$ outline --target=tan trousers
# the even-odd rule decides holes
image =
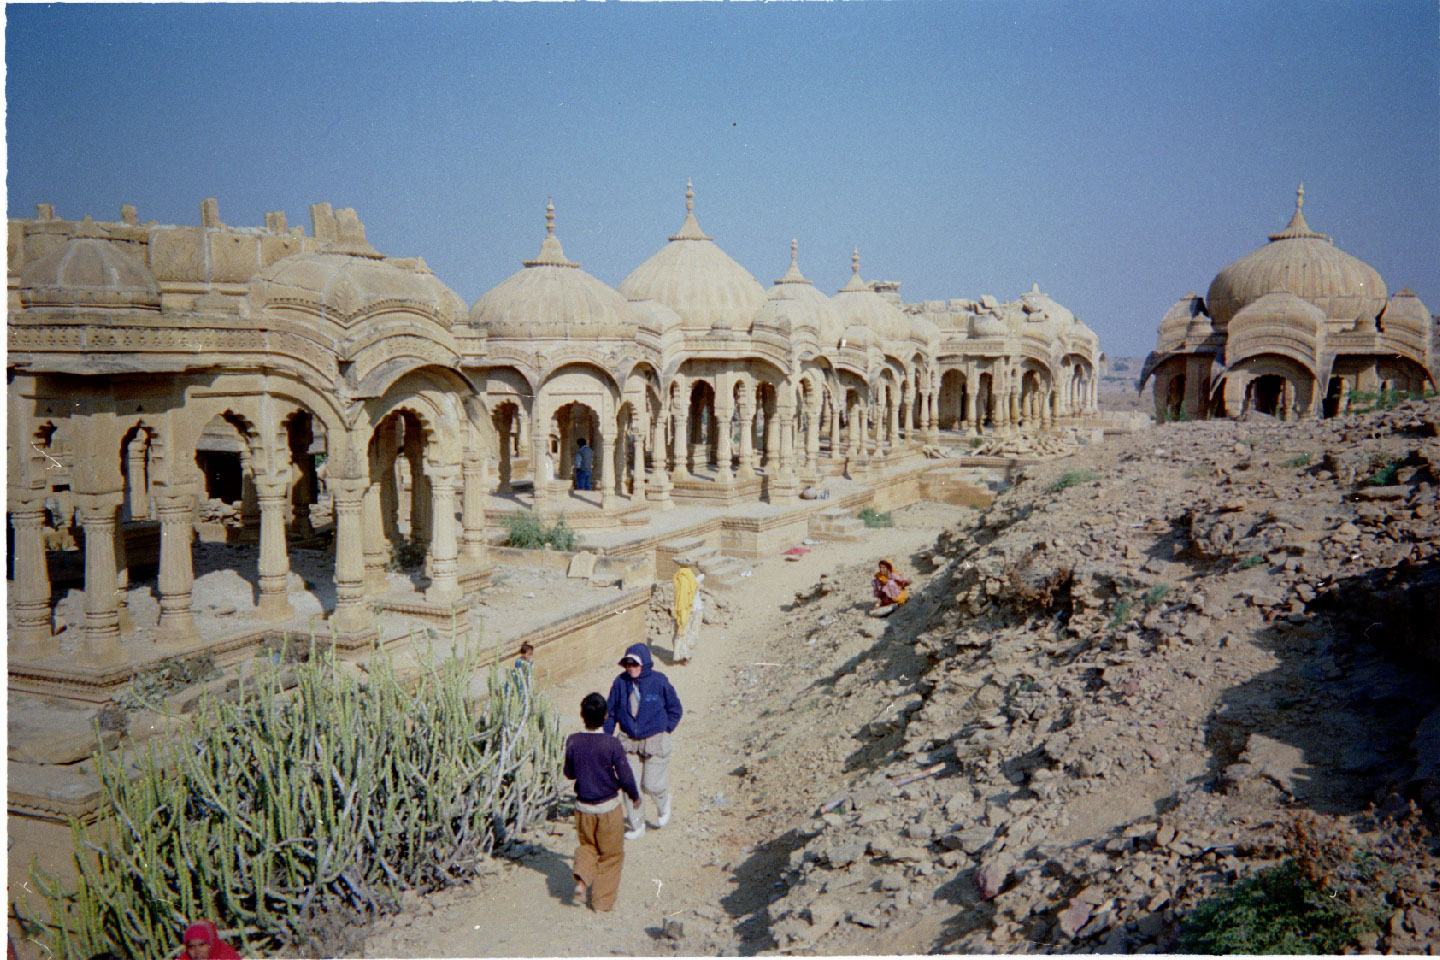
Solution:
[[[671,736],[669,732],[663,731],[642,740],[635,740],[617,731],[637,784],[643,793],[651,796],[659,810],[663,810],[664,804],[669,795],[668,768],[671,751]],[[641,802],[632,805],[628,797],[622,791],[621,801],[628,827],[633,830],[644,824],[643,795]]]
[[[625,818],[619,805],[603,814],[592,814],[576,811],[576,830],[579,844],[576,851],[573,876],[589,888],[591,907],[600,913],[611,910],[618,894],[624,855]]]

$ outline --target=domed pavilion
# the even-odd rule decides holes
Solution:
[[[355,211],[312,204],[310,231],[270,212],[261,227],[227,226],[214,199],[202,202],[199,225],[144,224],[127,204],[117,220],[64,220],[47,203],[8,224],[8,517],[14,538],[8,641],[11,688],[101,699],[139,671],[171,657],[235,655],[270,638],[315,633],[345,651],[369,648],[384,617],[418,621],[447,636],[468,623],[490,574],[501,527],[517,519],[564,520],[604,552],[623,542],[660,562],[668,529],[694,529],[726,549],[743,542],[751,556],[803,540],[811,516],[836,507],[802,499],[807,487],[846,490],[843,507],[913,500],[939,443],[970,450],[971,439],[1092,426],[1101,353],[1093,331],[1036,288],[1013,303],[986,297],[905,303],[895,281],[862,281],[856,250],[848,283],[829,296],[804,275],[797,239],[769,290],[701,228],[688,182],[681,228],[613,287],[566,256],[549,202],[538,253],[469,306],[418,257],[387,257],[372,246]],[[1319,307],[1250,298],[1240,276],[1226,295],[1232,332],[1257,308],[1303,326],[1305,310],[1369,312],[1371,299],[1332,295]],[[573,461],[581,439],[595,452],[593,491],[572,488]],[[196,585],[218,575],[232,583],[222,603]],[[1405,325],[1386,312],[1384,338]]]
[[[1328,236],[1312,230],[1303,216],[1304,184],[1297,191],[1295,212],[1285,229],[1270,235],[1267,244],[1220,270],[1203,299],[1192,291],[1170,308],[1159,324],[1157,347],[1146,360],[1139,383],[1140,390],[1152,376],[1158,418],[1236,416],[1252,410],[1286,419],[1328,417],[1346,410],[1354,393],[1386,391],[1413,393],[1434,389],[1440,368],[1436,325],[1425,305],[1407,288],[1388,298],[1385,282],[1373,267],[1336,247]]]

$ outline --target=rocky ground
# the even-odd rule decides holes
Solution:
[[[1381,932],[1358,945],[1371,951],[1435,953],[1440,942],[1440,864],[1431,840],[1403,842],[1412,804],[1433,828],[1440,817],[1440,504],[1440,400],[1320,423],[1178,422],[1080,447],[1072,455],[1030,468],[985,512],[921,502],[857,543],[818,543],[797,560],[765,559],[737,590],[706,594],[707,621],[698,655],[684,668],[669,665],[668,587],[657,591],[648,623],[659,666],[670,674],[687,707],[671,766],[677,787],[673,822],[628,845],[618,910],[599,916],[569,903],[573,828],[560,820],[511,843],[474,883],[422,897],[374,924],[353,951],[368,956],[467,956],[1175,952],[1180,919],[1210,894],[1287,856],[1315,836],[1373,852],[1398,872]],[[867,617],[870,572],[881,556],[915,577],[911,602],[888,620]],[[584,692],[609,689],[611,670],[549,688],[569,730]]]
[[[772,731],[751,730],[750,740],[850,776],[816,807],[808,795],[775,841],[786,853],[783,886],[765,912],[766,934],[782,951],[831,953],[915,950],[1173,952],[1178,918],[1217,887],[1286,855],[1283,830],[1297,809],[1356,846],[1388,844],[1407,799],[1440,813],[1440,693],[1435,611],[1440,609],[1436,483],[1440,476],[1440,405],[1433,401],[1362,418],[1315,424],[1257,422],[1174,424],[1087,450],[1033,471],[973,527],[942,536],[921,620],[888,624],[876,645],[805,688],[760,695],[790,705]],[[1377,947],[1405,953],[1436,949],[1437,860],[1423,852]],[[853,736],[843,761],[819,756],[793,712],[814,707]],[[828,639],[834,613],[822,595],[806,605],[794,626]],[[746,771],[758,789],[775,788],[795,774],[758,765]]]
[[[1033,468],[984,514],[917,505],[861,545],[823,544],[797,564],[763,563],[742,590],[721,597],[723,620],[698,663],[671,671],[692,710],[677,749],[683,774],[675,824],[629,846],[620,913],[600,918],[565,904],[571,832],[563,823],[519,846],[491,880],[439,895],[375,929],[369,953],[434,955],[1019,952],[1174,952],[1180,918],[1211,893],[1293,853],[1297,836],[1324,836],[1399,863],[1383,932],[1358,946],[1395,953],[1437,951],[1440,863],[1428,841],[1400,842],[1411,804],[1433,825],[1440,808],[1440,650],[1434,620],[1440,605],[1440,402],[1322,423],[1180,422],[1082,448],[1071,457]],[[886,621],[864,615],[872,562],[886,553],[917,576],[911,604]],[[658,598],[654,627],[663,665],[666,648]],[[665,938],[665,919],[684,922],[684,939]]]

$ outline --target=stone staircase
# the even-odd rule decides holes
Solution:
[[[854,512],[846,508],[839,507],[824,510],[812,516],[809,523],[809,534],[812,538],[831,541],[855,541],[863,539],[866,527]]]
[[[698,537],[672,541],[661,546],[673,550],[673,563],[675,567],[686,565],[705,575],[704,588],[712,590],[732,590],[743,582],[742,574],[749,568],[739,560],[724,555],[718,547],[707,545]]]

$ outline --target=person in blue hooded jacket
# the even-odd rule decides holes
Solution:
[[[623,671],[613,681],[608,700],[604,731],[609,734],[619,727],[618,735],[641,790],[652,798],[657,808],[657,827],[666,826],[671,815],[671,793],[668,778],[671,737],[683,714],[679,698],[666,676],[653,668],[651,653],[646,643],[630,645],[619,662]],[[626,840],[642,837],[646,828],[643,799],[634,805],[622,796],[627,825]]]

